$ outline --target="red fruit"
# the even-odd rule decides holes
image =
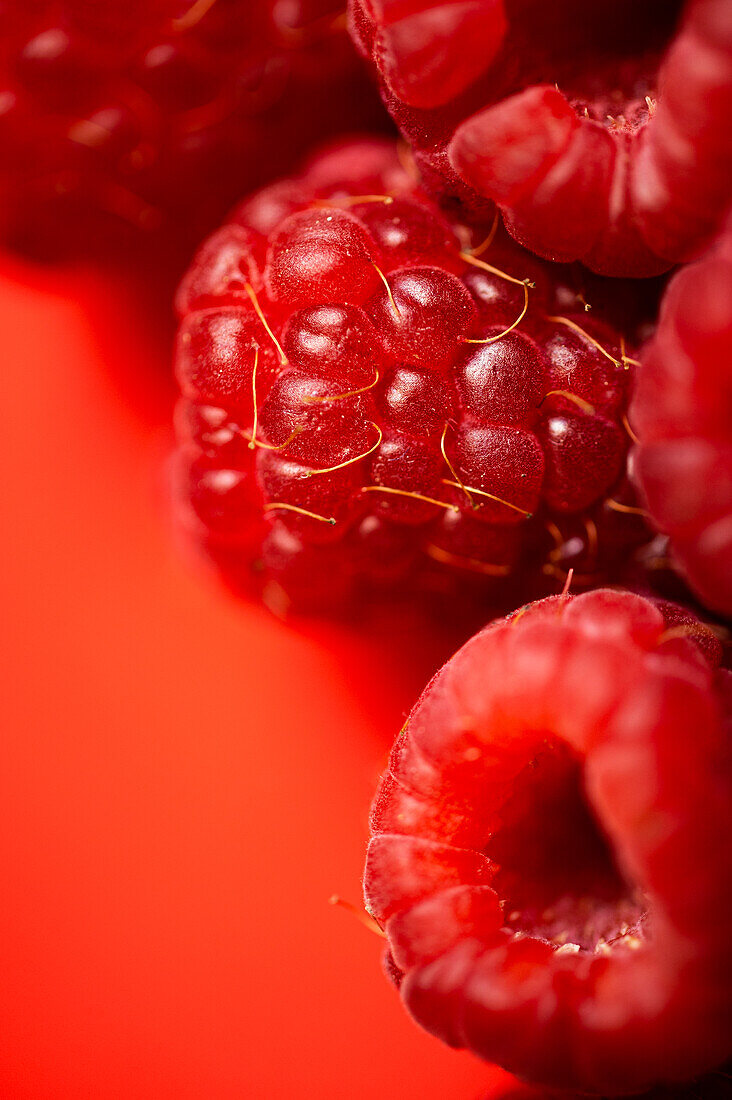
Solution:
[[[691,587],[704,603],[721,613],[732,614],[732,222],[714,250],[697,263],[679,272],[670,283],[663,303],[657,332],[644,351],[637,389],[632,408],[632,421],[640,442],[634,451],[634,473],[654,523],[670,536],[674,555]]]
[[[405,1005],[417,1022],[450,1045],[464,1047],[536,1085],[607,1095],[633,1094],[656,1084],[684,1081],[718,1065],[730,1055],[732,1034],[732,789],[730,673],[718,669],[722,646],[708,628],[682,609],[617,590],[600,589],[586,595],[550,597],[492,624],[468,642],[429,684],[398,737],[371,812],[371,835],[364,880],[366,907],[386,932],[391,969]]]
[[[350,0],[351,31],[358,46],[376,68],[384,101],[409,143],[428,190],[481,213],[495,201],[514,239],[542,256],[562,262],[579,259],[595,271],[613,275],[650,275],[693,256],[715,232],[729,202],[732,144],[728,121],[732,108],[732,8],[727,0],[651,0],[640,7],[628,0],[588,5],[581,0],[547,3],[543,0]]]
[[[168,223],[191,242],[212,226],[241,193],[290,166],[311,142],[343,128],[379,119],[344,27],[340,0],[296,0],[285,4],[269,0],[103,0],[39,0],[30,4],[3,4],[0,13],[0,194],[3,199],[3,231],[15,243],[44,251],[61,248],[86,249],[103,229],[124,225],[150,231]]]
[[[403,171],[389,143],[360,142],[314,160],[303,176],[271,186],[245,202],[229,224],[204,243],[180,289],[177,376],[188,410],[179,412],[179,433],[186,461],[244,473],[260,493],[251,518],[298,540],[273,535],[279,552],[243,560],[255,544],[249,539],[235,568],[241,574],[250,566],[264,586],[276,581],[294,601],[313,603],[309,572],[328,575],[317,563],[321,547],[339,548],[340,589],[354,595],[413,576],[414,586],[451,592],[467,578],[484,589],[498,588],[509,602],[514,581],[523,594],[561,587],[571,565],[580,585],[608,576],[647,535],[623,482],[628,436],[623,419],[634,367],[619,333],[602,319],[604,297],[613,298],[599,279],[588,316],[567,286],[568,271],[535,261],[499,232],[478,259],[463,249],[466,228],[448,221]],[[233,509],[245,497],[233,492],[225,497]],[[183,497],[191,496],[183,472]]]

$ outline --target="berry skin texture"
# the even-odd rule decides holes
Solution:
[[[42,255],[86,251],[106,244],[169,228],[172,243],[183,235],[191,246],[221,218],[241,193],[288,169],[312,142],[351,126],[378,124],[379,113],[345,30],[340,0],[214,0],[40,0],[31,4],[3,4],[0,10],[0,196],[2,203],[0,234],[13,244]]]
[[[566,269],[546,265],[518,248],[496,223],[475,234],[476,253],[469,251],[471,231],[444,216],[400,165],[393,144],[374,140],[344,144],[314,158],[301,176],[273,184],[248,199],[200,249],[179,289],[176,373],[180,388],[178,488],[181,520],[211,555],[232,587],[261,592],[269,604],[322,610],[363,602],[382,589],[429,592],[450,600],[457,591],[490,596],[506,607],[531,596],[561,590],[570,567],[580,588],[607,579],[650,534],[638,510],[624,469],[630,440],[624,417],[632,385],[636,320],[611,324],[615,286],[596,278],[588,315]]]
[[[398,737],[371,811],[371,834],[364,879],[366,906],[388,937],[388,967],[406,1007],[418,1024],[452,1046],[463,1047],[544,1089],[570,1089],[601,1096],[625,1095],[689,1080],[720,1065],[729,1057],[732,1032],[732,859],[732,771],[729,752],[731,710],[730,674],[718,667],[722,647],[710,630],[681,609],[618,590],[599,589],[585,595],[549,597],[492,624],[468,642],[428,685]]]
[[[710,608],[732,616],[732,222],[709,255],[677,273],[667,288],[656,333],[644,351],[630,419],[639,440],[633,455],[634,475],[654,524],[670,538],[674,559],[697,596]]]
[[[501,209],[506,227],[518,242],[545,258],[561,262],[580,260],[595,271],[614,276],[648,276],[695,257],[715,233],[729,202],[729,180],[732,173],[732,139],[727,121],[732,110],[732,8],[726,0],[651,0],[640,7],[628,0],[588,5],[577,0],[471,0],[462,4],[437,0],[350,0],[351,32],[358,47],[375,68],[385,104],[409,144],[427,189],[442,199],[464,205],[481,215],[494,202]]]

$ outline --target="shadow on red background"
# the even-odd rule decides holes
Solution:
[[[3,512],[0,571],[4,617],[4,749],[0,788],[5,826],[0,843],[4,903],[0,912],[0,1096],[11,1098],[227,1098],[232,1097],[475,1098],[504,1077],[432,1041],[409,1022],[379,969],[379,943],[347,916],[326,906],[333,891],[358,901],[368,803],[388,746],[410,704],[446,648],[423,630],[405,628],[385,645],[337,626],[292,630],[255,606],[240,605],[176,557],[167,531],[163,487],[170,395],[167,368],[169,323],[162,320],[163,287],[77,270],[42,273],[8,259],[0,268]]]

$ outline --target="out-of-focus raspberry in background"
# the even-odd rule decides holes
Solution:
[[[390,742],[426,678],[444,654],[425,632],[406,622],[385,644],[335,626],[293,630],[254,605],[238,604],[175,554],[166,526],[165,465],[169,418],[167,311],[151,308],[151,291],[90,269],[37,269],[5,256],[0,262],[0,317],[5,365],[0,375],[5,425],[0,437],[5,533],[0,545],[3,629],[3,727],[0,946],[0,1095],[10,1100],[285,1097],[485,1099],[506,1077],[436,1043],[412,1025],[379,969],[380,942],[345,913],[327,905],[334,892],[358,903],[368,803]]]

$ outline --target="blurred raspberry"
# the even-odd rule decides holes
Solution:
[[[697,596],[710,608],[732,616],[732,222],[716,246],[705,258],[677,273],[664,297],[658,329],[644,352],[630,418],[640,441],[634,451],[634,472],[652,518],[660,530],[669,535],[673,556]]]
[[[381,116],[347,36],[341,0],[105,0],[37,0],[30,4],[0,3],[0,195],[3,205],[1,232],[15,244],[40,253],[99,250],[127,229],[154,231],[166,226],[192,243],[217,222],[237,196],[290,166],[310,143],[345,127],[370,124]]]
[[[713,1071],[709,1074],[683,1085],[655,1088],[638,1096],[636,1100],[727,1100],[730,1095],[732,1079],[732,1066]],[[528,1086],[518,1086],[499,1093],[492,1092],[480,1100],[580,1100],[576,1092],[571,1092],[541,1089],[535,1089]],[[603,1097],[602,1100],[612,1100],[612,1097]]]
[[[732,170],[732,7],[727,0],[626,0],[588,5],[585,0],[464,0],[350,0],[351,27],[355,42],[377,70],[384,101],[412,149],[428,190],[483,212],[493,201],[499,205],[508,229],[518,242],[547,258],[561,262],[580,259],[592,269],[610,275],[650,275],[694,256],[716,230],[729,201]]]
[[[714,633],[683,609],[617,590],[601,589],[584,595],[551,597],[492,624],[466,644],[429,684],[397,739],[371,811],[371,836],[363,885],[367,909],[386,931],[392,973],[405,1006],[420,1025],[452,1046],[464,1047],[536,1085],[612,1097],[687,1081],[720,1065],[729,1057],[732,1037],[732,769],[732,676],[718,666],[722,648]]]

